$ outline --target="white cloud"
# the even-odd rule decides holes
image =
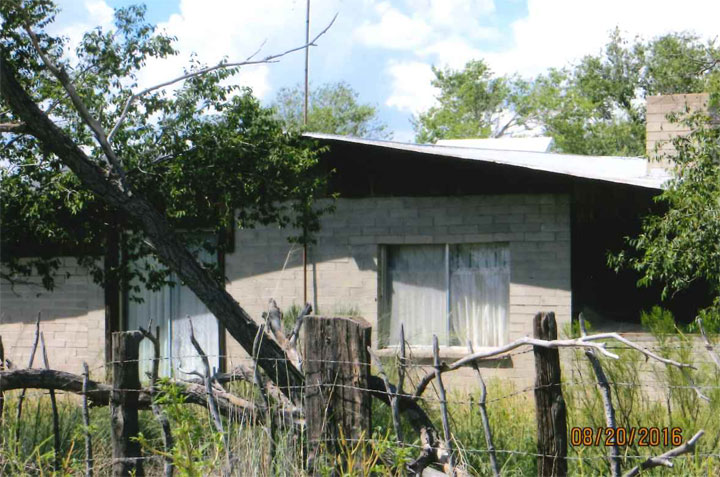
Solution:
[[[417,61],[393,62],[388,65],[387,72],[391,77],[392,83],[392,92],[384,104],[388,106],[412,113],[423,111],[432,106],[435,101],[436,88],[430,84],[434,77],[430,65]]]
[[[575,0],[528,0],[528,15],[512,24],[512,38],[506,50],[499,52],[489,52],[484,55],[494,69],[502,73],[518,72],[532,76],[551,66],[564,66],[586,54],[599,52],[607,41],[609,32],[617,26],[631,38],[637,34],[648,39],[668,32],[689,30],[709,38],[718,35],[717,20],[720,16],[720,2],[701,0],[688,0],[682,3],[671,0],[606,0],[602,2],[583,2]]]
[[[87,0],[81,4],[74,4],[71,8],[67,8],[60,12],[58,16],[57,21],[49,26],[48,31],[53,34],[63,36],[68,38],[68,43],[67,47],[71,61],[75,62],[76,58],[75,51],[85,33],[99,26],[105,31],[113,27],[114,10],[103,0]]]
[[[376,5],[374,10],[380,17],[379,22],[372,22],[366,21],[355,30],[354,35],[362,44],[371,47],[378,47],[390,49],[410,50],[423,44],[432,30],[422,18],[407,16],[384,1]]]

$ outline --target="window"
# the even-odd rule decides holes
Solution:
[[[406,339],[413,345],[431,345],[433,334],[437,335],[441,345],[466,347],[469,339],[476,348],[498,346],[507,342],[509,287],[509,252],[507,244],[447,244],[443,245],[383,245],[380,250],[379,321],[381,346],[393,346],[400,342],[400,325],[404,323]]]
[[[159,329],[161,352],[160,374],[164,376],[178,375],[177,371],[204,371],[201,361],[190,341],[190,322],[192,322],[196,338],[207,355],[211,367],[219,367],[219,333],[218,322],[214,316],[187,286],[182,285],[174,273],[169,277],[175,286],[163,286],[159,291],[151,291],[143,288],[139,294],[143,302],[128,301],[127,321],[128,329],[133,330],[142,326],[147,329],[151,319],[153,330],[158,325]],[[151,370],[152,346],[149,340],[142,340],[140,351],[140,365],[141,377]],[[208,252],[202,252],[200,259],[211,263],[213,257]]]

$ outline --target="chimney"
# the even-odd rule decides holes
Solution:
[[[647,96],[646,119],[646,153],[649,159],[648,164],[648,175],[660,174],[671,170],[673,164],[666,156],[672,156],[675,151],[671,141],[674,137],[690,134],[690,128],[681,122],[672,122],[665,117],[670,113],[689,113],[708,110],[709,101],[709,93],[698,93],[696,94],[682,94],[651,96]]]

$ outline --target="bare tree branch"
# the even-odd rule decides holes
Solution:
[[[688,441],[682,445],[671,450],[657,457],[651,457],[639,465],[627,472],[623,477],[633,477],[648,469],[660,466],[673,467],[672,458],[679,456],[683,454],[693,452],[694,449],[697,442],[704,434],[704,430],[700,430]]]
[[[500,473],[493,441],[492,433],[486,407],[487,389],[481,372],[476,361],[471,364],[478,376],[480,384],[480,396],[479,405],[487,448],[494,477],[499,477]],[[468,339],[468,349],[471,355],[474,353],[472,342]]]
[[[384,383],[387,392],[389,396],[392,413],[393,426],[398,443],[402,443],[402,437],[400,425],[397,393],[397,389],[392,387],[390,382],[384,370],[382,363],[372,350],[372,349],[369,345],[367,349],[373,363],[378,369],[379,374]]]
[[[209,73],[215,70],[245,66],[269,63],[289,54],[312,46],[316,46],[315,42],[323,35],[327,32],[334,23],[338,15],[336,13],[329,24],[308,43],[298,47],[292,48],[281,53],[269,55],[264,58],[257,60],[251,60],[258,53],[256,52],[244,61],[228,63],[222,62],[216,65],[190,72],[170,80],[151,86],[131,95],[126,101],[124,105],[120,116],[107,137],[110,141],[125,119],[132,103],[139,98],[153,91],[185,80],[193,77]]]
[[[455,370],[477,361],[491,358],[505,354],[521,346],[535,346],[547,348],[581,348],[597,350],[604,355],[614,359],[619,359],[619,356],[606,350],[606,343],[595,343],[594,341],[609,339],[614,339],[662,363],[680,368],[689,368],[696,369],[693,365],[682,363],[662,357],[613,332],[585,336],[575,339],[553,340],[542,340],[528,337],[524,337],[508,344],[489,351],[478,352],[464,357],[449,365],[442,365],[440,371],[442,373]],[[420,397],[428,385],[436,376],[435,370],[427,373],[418,385],[415,394],[415,398]]]
[[[597,380],[598,387],[600,390],[604,407],[607,428],[614,429],[617,427],[614,408],[612,403],[611,394],[611,389],[607,377],[597,356],[595,350],[586,350],[585,354],[590,362]],[[608,458],[612,477],[619,477],[621,473],[620,454],[619,448],[614,437],[613,438]],[[579,314],[579,323],[582,336],[586,338],[587,334],[583,313]]]

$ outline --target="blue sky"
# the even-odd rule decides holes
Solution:
[[[606,0],[602,2],[585,0],[311,0],[311,36],[325,26],[336,12],[339,19],[311,51],[310,76],[314,84],[344,80],[360,93],[361,100],[378,106],[381,120],[388,124],[396,140],[411,141],[414,136],[410,118],[433,104],[435,92],[430,84],[432,78],[431,65],[460,68],[471,58],[484,58],[496,72],[534,75],[551,66],[563,66],[587,53],[596,53],[601,49],[610,30],[617,26],[630,37],[638,35],[648,38],[670,31],[693,31],[707,39],[718,35],[717,20],[720,16],[720,0]],[[151,0],[147,2],[147,19],[178,38],[179,57],[166,61],[149,63],[139,79],[143,85],[156,84],[179,73],[193,51],[205,63],[211,64],[226,56],[232,60],[244,59],[264,42],[260,57],[303,44],[306,0]],[[96,25],[111,26],[112,9],[139,2],[127,0],[60,0],[61,13],[52,29],[76,41],[84,31]],[[246,68],[236,80],[249,86],[268,105],[279,89],[303,82],[304,54],[299,52],[283,58],[279,63]]]

